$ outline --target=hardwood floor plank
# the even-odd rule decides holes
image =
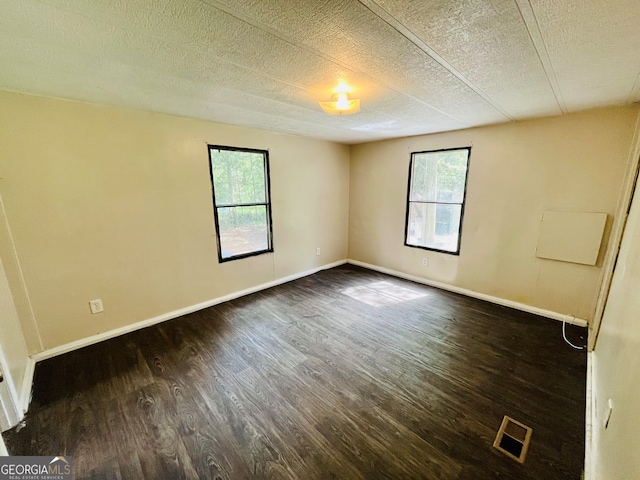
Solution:
[[[363,400],[351,387],[349,382],[339,383],[335,382],[336,377],[323,361],[309,360],[295,369],[300,375],[308,377],[325,387],[330,394],[330,404],[342,411],[356,425],[365,431],[367,436],[378,443],[383,457],[411,472],[429,471],[439,478],[455,478],[460,469],[459,465],[423,439],[417,436],[403,425],[396,421],[375,405]]]
[[[363,477],[323,436],[319,434],[297,409],[293,408],[287,400],[288,396],[284,396],[270,385],[269,381],[253,370],[238,377],[239,390],[243,391],[253,406],[252,411],[261,413],[253,417],[261,424],[263,428],[268,429],[279,438],[282,443],[288,443],[297,456],[298,464],[294,466],[298,478],[320,479],[337,478],[348,478],[358,479]]]
[[[175,424],[176,417],[158,385],[153,384],[126,396],[119,402],[123,422],[131,427],[126,430],[132,437],[141,467],[146,478],[198,479],[198,477]]]
[[[71,399],[69,412],[66,418],[59,420],[68,424],[66,449],[74,458],[73,467],[76,474],[82,478],[94,470],[97,465],[101,465],[108,459],[116,458],[115,442],[111,435],[108,418],[102,414],[101,410],[95,406],[99,403],[90,401],[84,393],[78,391]]]
[[[133,479],[396,479],[580,479],[583,464],[586,355],[565,345],[558,322],[354,267],[345,265],[203,310],[39,363],[36,368],[33,398],[25,427],[2,434],[11,454],[34,455],[72,454],[75,478]],[[533,428],[532,442],[524,466],[490,447],[505,413]],[[576,338],[585,331],[571,326],[568,333]]]
[[[133,479],[145,479],[137,452],[134,451],[130,451],[119,455],[117,464],[120,474],[119,478],[122,480]]]

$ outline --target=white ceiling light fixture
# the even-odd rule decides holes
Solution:
[[[342,82],[341,82],[335,90],[332,96],[333,101],[327,102],[319,102],[324,112],[330,115],[340,115],[353,114],[360,111],[360,99],[349,99],[349,93],[353,90],[349,86]]]

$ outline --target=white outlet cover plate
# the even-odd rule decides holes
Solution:
[[[91,313],[94,314],[100,313],[104,311],[103,305],[101,299],[90,300],[89,302]]]

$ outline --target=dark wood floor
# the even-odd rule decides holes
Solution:
[[[3,434],[10,452],[15,455],[73,455],[76,478],[125,479],[176,479],[181,478],[246,479],[580,479],[583,464],[586,355],[562,342],[561,323],[350,266],[342,266],[37,364],[33,399],[24,429]],[[526,464],[520,465],[490,447],[505,413],[534,429]],[[572,326],[567,333],[577,342],[584,331]]]

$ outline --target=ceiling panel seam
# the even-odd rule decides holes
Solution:
[[[220,89],[238,93],[248,97],[264,100],[276,104],[280,104],[284,105],[288,108],[298,109],[308,111],[313,113],[317,113],[317,111],[307,106],[299,105],[295,105],[254,93],[250,93],[231,87],[220,87]],[[18,93],[26,93],[37,96],[48,96],[36,92],[30,91],[11,85],[2,86],[2,90],[12,91]],[[203,101],[211,105],[218,105],[235,108],[252,112],[237,106],[223,103],[219,101]],[[356,126],[359,124],[346,116],[343,121]],[[383,112],[378,112],[385,117],[396,119],[396,118]],[[268,113],[263,114],[280,118],[285,119],[285,117]],[[295,120],[298,122],[308,123],[309,125],[318,126],[314,123],[308,122],[304,122],[300,120]],[[181,78],[191,81],[191,77],[181,76],[177,78]],[[23,62],[23,64],[37,65],[32,62]],[[340,131],[340,129],[331,127],[332,130]],[[293,85],[296,88],[304,89],[306,88]],[[66,99],[63,97],[48,97],[53,98]],[[85,101],[85,103],[95,103]]]
[[[224,103],[217,100],[201,102],[214,107],[219,106],[225,108],[239,111],[254,115],[257,113],[253,110],[250,110],[242,106]],[[258,95],[244,93],[248,97],[253,97],[266,100],[271,102],[283,104],[290,109],[309,111],[320,114],[307,107],[288,104],[283,102]],[[286,120],[290,119],[292,117],[284,117],[276,113],[264,112],[258,113],[263,116]],[[303,120],[295,117],[295,122],[298,124],[305,124],[314,128],[319,128],[315,122]],[[359,124],[348,117],[344,118],[341,120],[354,127],[358,126]],[[340,133],[343,129],[338,127],[330,127],[323,125],[322,128]],[[234,89],[227,89],[229,90],[238,91]]]
[[[357,0],[362,4],[415,45],[454,76],[488,103],[492,107],[509,120],[515,120],[515,117],[510,114],[505,110],[488,94],[448,62],[426,43],[400,22],[387,11],[373,0]]]
[[[440,114],[448,117],[458,122],[463,126],[470,126],[470,124],[462,120],[447,112],[442,110],[419,98],[397,89],[390,85],[375,78],[369,73],[352,68],[343,64],[334,57],[310,46],[299,42],[280,31],[274,29],[260,22],[254,18],[240,13],[230,9],[214,0],[199,0],[204,4],[224,12],[250,25],[276,37],[294,46],[333,63],[340,68],[368,78],[372,81],[400,95],[404,96],[425,106]]]
[[[229,64],[250,72],[256,73],[272,80],[282,83],[286,85],[305,90],[312,93],[325,95],[327,93],[309,87],[272,76],[259,69],[253,69],[245,65],[234,62],[225,58],[207,53],[207,55],[215,58],[221,62]],[[84,14],[77,11],[72,8],[64,9],[52,3],[45,0],[35,0],[39,3],[42,3],[49,6],[66,13],[70,12],[80,17],[90,20],[97,21],[123,31],[136,35],[140,35],[139,30],[130,29],[123,27],[119,24],[112,22],[107,22],[102,19],[98,19]],[[185,43],[177,43],[173,43],[192,52],[202,53],[200,50],[196,49]],[[147,33],[142,35],[165,43],[165,39],[157,35],[151,35]]]
[[[563,114],[601,106],[640,103],[640,65],[633,56],[634,45],[640,45],[637,26],[639,0],[581,2],[558,0],[425,0],[411,3],[404,0],[123,0],[25,0],[4,4],[0,16],[0,65],[0,83],[8,90],[216,121],[320,138],[327,137],[346,143],[424,134],[535,117]],[[325,117],[316,102],[328,99],[339,81],[348,82],[368,108],[358,116],[339,118]]]
[[[568,111],[557,76],[548,52],[547,46],[539,26],[536,14],[529,0],[516,0],[516,4],[526,27],[539,59],[542,65],[561,112],[565,115]]]
[[[12,91],[18,93],[27,93],[31,95],[42,96],[50,98],[58,98],[64,100],[68,98],[60,97],[52,97],[36,92],[30,91],[14,86],[8,85],[3,87],[3,90]],[[112,23],[108,23],[85,15],[76,11],[70,10],[75,15],[90,20],[95,20],[107,24],[115,28],[132,33],[139,33]],[[223,87],[229,90],[239,92],[245,95],[277,103],[284,103],[284,102],[252,93],[248,93],[228,87]],[[209,101],[205,103],[212,105],[218,105],[229,108],[233,108],[240,111],[252,112],[241,107],[233,106],[216,101],[212,102]],[[291,82],[282,82],[290,86],[315,93],[325,93]],[[257,71],[247,67],[216,56],[222,62],[227,63],[249,71]],[[41,3],[43,3],[59,10],[66,12],[68,10],[62,10],[58,6],[42,0],[37,0]],[[285,117],[269,113],[262,113],[275,118],[285,119]],[[315,123],[296,120],[297,122],[306,123],[311,126],[318,127]],[[356,126],[359,124],[349,119],[343,119],[348,123]],[[310,108],[305,106],[293,106],[305,110],[314,111]],[[258,71],[261,74],[273,80],[282,81],[278,79],[270,76]],[[341,129],[333,127],[329,127],[330,130],[339,132]],[[390,118],[396,118],[386,114],[380,113]],[[150,37],[162,40],[162,39],[152,35]],[[190,49],[190,47],[181,44],[181,46]],[[188,80],[192,80],[187,77],[182,77]],[[94,104],[94,102],[83,102]],[[291,107],[290,103],[285,105]]]
[[[333,63],[341,68],[364,76],[396,93],[404,96],[426,106],[436,112],[448,117],[461,124],[463,128],[471,125],[467,122],[463,121],[452,115],[435,107],[427,102],[386,85],[364,72],[360,72],[339,63],[332,57],[305,45],[301,45],[285,36],[279,32],[237,13],[222,6],[216,2],[201,0],[194,0],[207,6],[221,11],[235,18],[294,46],[302,49]],[[251,68],[216,55],[211,55],[222,63],[226,63],[250,72],[258,74],[277,82],[315,94],[326,95],[327,93],[307,86],[285,80],[268,74],[261,70]],[[70,12],[80,17],[99,22],[132,34],[139,35],[139,31],[125,28],[121,25],[88,16],[72,8],[63,9],[59,6],[46,0],[36,0],[36,1],[65,12]],[[181,47],[193,52],[203,53],[187,44],[176,43]],[[145,33],[145,36],[164,42],[163,38]],[[386,117],[398,120],[400,118],[384,113]]]
[[[13,86],[2,86],[1,91],[14,92],[12,93],[23,94],[50,99],[58,100],[66,102],[70,101],[75,102],[80,102],[84,104],[104,107],[104,103],[97,103],[92,101],[79,99],[75,98],[46,95],[39,92]],[[219,106],[228,109],[255,115],[255,111],[234,105],[230,105],[215,101],[200,102],[213,107]],[[332,132],[343,133],[344,128],[330,127],[324,125],[319,127],[316,123],[296,119],[297,124],[305,124],[317,130],[319,128],[328,132]],[[150,112],[180,117],[192,118],[182,114],[172,113],[167,113],[166,111],[154,110]],[[260,115],[277,119],[289,119],[279,115],[270,113],[260,112]],[[269,129],[275,132],[284,135],[304,135],[304,133],[294,133],[296,134]],[[247,125],[251,128],[264,130],[268,128],[263,126]],[[214,122],[232,126],[238,126],[237,124],[229,123],[219,120]],[[124,106],[118,108],[135,109],[138,107],[130,106]],[[350,144],[345,141],[334,141],[335,143]],[[306,130],[299,130],[299,132],[306,132]]]

